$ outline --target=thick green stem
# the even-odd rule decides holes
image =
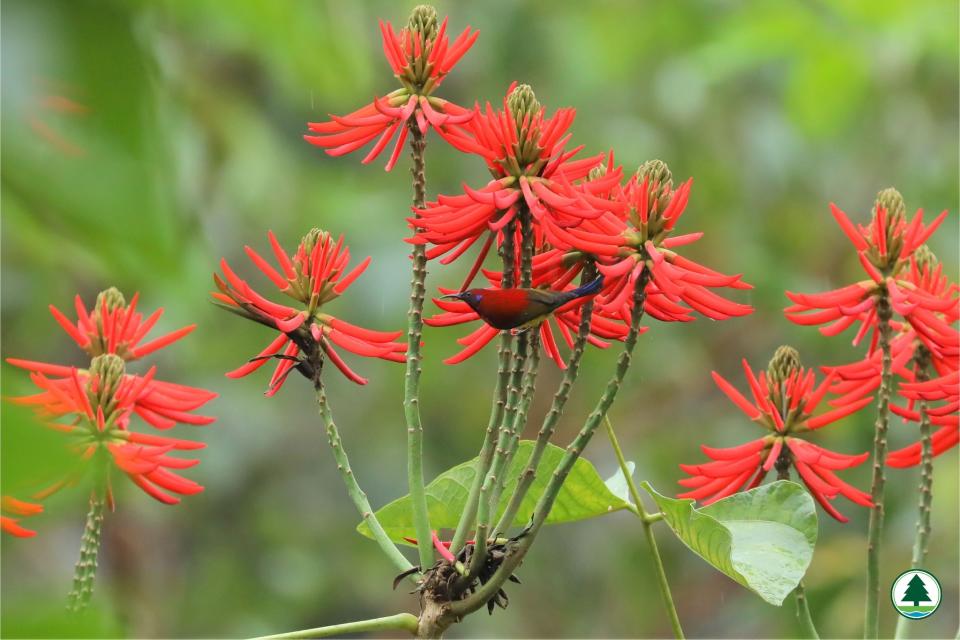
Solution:
[[[101,489],[94,489],[90,498],[89,507],[81,540],[80,556],[75,568],[73,587],[68,596],[68,602],[67,609],[72,612],[79,612],[84,610],[88,605],[92,596],[97,569],[97,559],[102,536],[102,529],[106,501]]]
[[[555,393],[551,406],[542,423],[533,449],[521,475],[510,501],[496,530],[501,533],[507,529],[515,518],[523,500],[534,482],[541,460],[579,374],[581,360],[584,352],[589,334],[594,304],[594,298],[589,298],[581,308],[581,317],[577,337],[560,385]],[[596,269],[593,263],[589,262],[584,267],[581,279],[583,285],[596,277]]]
[[[508,578],[517,568],[533,544],[553,505],[563,484],[584,448],[589,442],[600,423],[614,401],[629,368],[638,337],[649,276],[649,272],[645,269],[636,282],[633,300],[634,304],[630,327],[617,363],[615,374],[608,383],[595,408],[589,415],[577,436],[567,448],[565,455],[555,469],[549,482],[535,509],[532,522],[526,533],[516,541],[491,579],[465,599],[451,603],[450,610],[453,615],[461,617],[477,610],[493,597]]]
[[[352,471],[348,457],[343,447],[339,432],[333,419],[324,389],[318,380],[315,384],[315,392],[319,413],[324,425],[329,443],[348,494],[368,526],[376,542],[400,572],[405,572],[413,568],[412,564],[407,560],[388,536],[377,519],[364,491],[360,487]],[[410,576],[415,581],[417,576]]]
[[[524,385],[520,401],[511,430],[504,470],[492,501],[494,505],[498,505],[504,489],[507,477],[520,442],[521,437],[526,425],[530,406],[534,397],[540,362],[541,348],[539,337],[539,329],[531,329],[527,370],[524,377]],[[493,537],[497,537],[508,529],[516,514],[516,509],[511,510],[513,504],[512,499],[492,533]]]
[[[451,543],[451,552],[456,556],[462,548],[475,521],[481,488],[491,465],[498,433],[498,428],[502,420],[505,409],[510,370],[512,337],[507,331],[500,335],[498,376],[494,394],[493,406],[485,433],[484,441],[478,459],[478,466],[468,496],[466,504],[460,518]]]
[[[926,400],[922,396],[918,399],[917,406],[920,418],[921,466],[921,479],[919,487],[919,500],[917,529],[912,553],[911,568],[922,569],[925,565],[931,531],[931,516],[933,473],[933,455],[931,423]],[[929,379],[930,352],[922,345],[918,345],[915,357],[916,367],[916,380],[921,383]],[[907,637],[911,621],[899,615],[894,638],[902,639]]]
[[[482,493],[482,489],[492,465],[498,443],[499,431],[505,417],[513,354],[513,337],[508,331],[500,334],[498,375],[494,395],[494,402],[480,454],[478,467],[468,495],[467,502],[458,522],[451,544],[451,551],[455,556],[462,549],[467,537],[477,518],[480,504],[488,497],[489,493]],[[499,250],[503,267],[502,288],[510,288],[514,284],[514,222],[509,222],[503,231],[503,239]]]
[[[871,511],[868,525],[867,580],[864,637],[868,639],[875,639],[879,637],[880,567],[880,552],[884,514],[884,498],[885,470],[887,447],[887,434],[889,419],[889,405],[892,383],[892,365],[891,344],[893,331],[891,325],[892,311],[887,290],[884,286],[879,292],[876,307],[879,330],[879,343],[882,353],[881,383],[878,394],[878,404],[873,453],[873,471],[871,494],[874,507]]]
[[[794,594],[797,606],[797,615],[800,622],[803,633],[803,638],[810,640],[819,640],[820,637],[815,626],[810,612],[809,605],[802,580],[795,589]]]
[[[507,462],[509,457],[511,440],[521,399],[521,390],[524,364],[527,358],[529,338],[528,334],[522,334],[515,339],[516,346],[512,358],[512,370],[510,375],[506,409],[499,430],[499,435],[493,461],[481,489],[481,503],[478,510],[478,537],[480,525],[488,531],[492,519],[496,514],[502,489],[508,469]]]
[[[674,637],[679,639],[684,637],[682,629],[667,578],[663,563],[652,527],[651,516],[646,510],[640,494],[633,479],[609,417],[605,415],[605,424],[608,437],[616,455],[621,471],[625,479],[642,525],[650,554],[657,576],[658,584],[663,602],[669,618]]]
[[[328,626],[302,630],[256,638],[253,640],[288,640],[333,637],[338,637],[346,634],[390,630],[404,630],[415,636],[418,626],[418,618],[410,613],[400,613],[395,615]]]
[[[511,463],[526,423],[527,412],[535,391],[540,356],[539,325],[526,330],[519,338],[515,363],[511,383],[511,387],[504,424],[507,429],[500,429],[505,443],[501,469],[491,493],[491,514],[495,515],[504,489]],[[519,283],[520,288],[528,288],[532,286],[533,258],[535,250],[535,243],[531,215],[526,206],[520,206],[517,215],[519,220],[521,241]]]
[[[416,243],[413,248],[410,305],[408,316],[406,367],[404,393],[404,411],[407,429],[407,460],[408,486],[418,546],[420,565],[424,570],[433,564],[434,556],[431,544],[431,528],[428,515],[423,474],[423,431],[419,408],[419,390],[422,367],[420,350],[423,322],[423,307],[425,295],[426,264],[425,245]],[[425,139],[413,119],[410,124],[413,187],[414,191],[413,203],[415,208],[422,208],[425,203]]]
[[[462,549],[466,541],[468,534],[474,525],[480,499],[480,493],[483,483],[492,463],[498,432],[498,428],[504,414],[510,369],[512,336],[506,332],[501,334],[498,350],[498,374],[493,397],[493,404],[480,453],[474,478],[469,491],[468,497],[451,542],[451,552],[456,556]]]

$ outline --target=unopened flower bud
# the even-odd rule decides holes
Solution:
[[[121,308],[126,306],[126,302],[122,293],[114,286],[100,292],[97,297],[95,305],[95,309],[98,314],[105,311],[110,312],[117,308]]]
[[[902,195],[895,188],[888,188],[878,193],[874,207],[873,218],[871,222],[873,233],[868,259],[885,274],[897,266],[904,240],[904,231],[906,226],[905,205]],[[882,219],[878,214],[881,208],[884,212]]]
[[[875,204],[884,208],[886,212],[888,219],[891,223],[898,218],[902,219],[905,215],[906,210],[904,200],[899,191],[892,187],[880,191],[877,195]]]
[[[671,171],[666,163],[657,159],[642,163],[636,173],[639,183],[647,180],[649,191],[649,204],[651,212],[655,214],[663,212],[668,204],[673,188]]]
[[[436,10],[432,5],[417,5],[411,13],[408,22],[408,28],[413,32],[422,34],[424,40],[432,40],[436,36],[438,29],[438,15]]]
[[[101,399],[101,405],[106,403],[102,400],[109,399],[118,388],[125,373],[125,363],[124,359],[114,354],[107,354],[95,356],[91,363],[89,371],[92,379],[97,381],[96,393]]]
[[[318,243],[322,244],[329,235],[329,233],[314,226],[302,239],[301,248],[307,256],[310,256],[314,248]]]
[[[922,273],[929,269],[935,269],[939,263],[939,260],[928,245],[924,244],[915,249],[914,256],[918,268]]]
[[[770,361],[768,367],[767,374],[770,381],[776,388],[785,382],[796,372],[800,370],[801,364],[798,351],[793,347],[784,345],[779,347]]]
[[[589,171],[588,177],[588,181],[598,180],[603,177],[607,174],[607,167],[605,163],[602,162],[594,168]]]
[[[539,113],[541,109],[541,105],[537,100],[534,92],[530,86],[526,84],[521,84],[516,86],[507,98],[507,105],[518,127],[522,126],[525,119],[530,118],[531,119]]]

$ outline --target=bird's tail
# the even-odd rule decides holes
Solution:
[[[583,285],[567,293],[568,301],[579,298],[594,295],[600,292],[602,288],[604,280],[604,276],[602,274],[590,282]]]

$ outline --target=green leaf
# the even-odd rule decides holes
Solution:
[[[590,462],[581,457],[576,461],[561,490],[547,519],[546,524],[571,522],[599,516],[619,510],[633,508],[630,503],[613,492],[603,480]],[[466,502],[471,484],[475,478],[477,458],[440,473],[425,489],[431,526],[436,529],[455,529]],[[519,509],[512,525],[522,527],[528,523],[537,501],[544,491],[552,472],[565,453],[565,449],[549,444],[544,453],[538,473]],[[396,542],[404,543],[403,537],[416,537],[408,495],[389,503],[377,511],[376,515],[387,534]],[[508,474],[506,483],[494,521],[502,514],[535,445],[532,441],[522,440],[519,444]],[[356,529],[363,535],[371,537],[367,524],[361,523]]]
[[[630,496],[629,486],[621,468],[618,467],[617,471],[609,478],[605,482],[608,489],[615,495],[620,498],[625,502],[632,504]],[[631,476],[632,477],[636,467],[635,463],[631,461],[627,461],[626,465]]]
[[[817,513],[812,497],[796,482],[778,481],[718,501],[697,510],[690,499],[672,499],[659,494],[645,481],[642,486],[652,495],[664,516],[665,521],[684,544],[717,569],[772,604],[778,607],[799,583],[811,561],[818,531]]]

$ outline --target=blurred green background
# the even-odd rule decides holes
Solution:
[[[414,597],[389,590],[393,571],[372,543],[353,532],[357,517],[340,484],[306,384],[293,378],[276,398],[264,399],[266,373],[231,382],[222,376],[267,344],[268,331],[217,311],[206,298],[220,256],[251,275],[242,247],[265,248],[269,228],[289,247],[314,224],[345,233],[357,260],[372,254],[374,263],[334,312],[373,329],[399,328],[405,321],[408,276],[405,221],[410,194],[406,159],[389,175],[357,155],[334,160],[301,140],[306,121],[351,110],[396,86],[380,50],[377,18],[403,24],[412,5],[394,2],[6,0],[2,8],[2,355],[82,365],[85,360],[47,313],[49,302],[67,310],[78,291],[88,303],[106,286],[141,292],[142,308],[166,307],[161,330],[198,322],[196,333],[154,358],[165,378],[219,392],[209,409],[219,422],[187,433],[210,444],[189,474],[207,490],[168,508],[120,482],[117,511],[108,518],[93,612],[82,628],[61,618],[86,506],[82,490],[61,492],[30,523],[38,537],[2,540],[2,635],[112,635],[136,637],[231,637],[272,633],[415,609]],[[759,434],[709,380],[713,368],[743,387],[738,362],[745,356],[759,369],[781,342],[796,345],[808,365],[844,363],[858,357],[848,334],[832,340],[783,320],[784,290],[818,291],[859,277],[859,264],[827,208],[832,200],[862,223],[877,191],[894,184],[912,208],[953,213],[931,244],[956,279],[958,259],[958,7],[953,0],[812,2],[439,2],[454,32],[471,23],[481,36],[440,92],[461,104],[500,99],[511,80],[529,82],[547,107],[577,106],[574,140],[595,153],[611,147],[628,169],[654,156],[667,161],[678,178],[696,177],[682,232],[707,232],[687,254],[723,272],[743,272],[756,289],[740,298],[757,309],[750,318],[652,327],[612,416],[638,475],[666,493],[677,491],[678,463],[700,461],[699,444],[732,445]],[[669,635],[637,520],[623,513],[547,530],[522,568],[508,611],[472,616],[448,634],[457,637],[632,637]],[[330,396],[357,474],[376,506],[404,493],[401,365],[353,360],[372,383],[362,389],[331,375]],[[464,329],[428,329],[422,401],[428,476],[473,456],[480,442],[496,363],[492,349],[455,368],[440,364]],[[789,637],[799,633],[793,602],[775,609],[714,571],[661,528],[658,533],[684,629],[692,637]],[[866,510],[844,502],[846,526],[825,518],[807,584],[815,620],[825,636],[855,636],[861,629]],[[958,457],[955,449],[936,460],[934,530],[928,567],[942,580],[945,603],[931,619],[913,623],[918,637],[954,637],[958,621]],[[916,470],[891,470],[882,590],[908,565],[915,518]],[[444,147],[431,135],[427,161],[429,194],[487,181],[482,162]],[[616,350],[592,352],[555,441],[569,441],[611,372]],[[871,419],[867,412],[816,434],[816,441],[841,452],[862,452],[871,448]],[[585,453],[605,477],[616,468],[610,446],[598,436]],[[559,376],[547,362],[533,413],[542,416]],[[3,364],[3,395],[26,392],[26,374]],[[459,284],[465,264],[432,270],[429,287]],[[895,448],[915,439],[915,428],[896,420],[890,438]],[[890,634],[897,614],[882,601],[882,628]],[[865,465],[843,476],[866,488],[869,470]],[[5,407],[5,425],[20,420]]]

